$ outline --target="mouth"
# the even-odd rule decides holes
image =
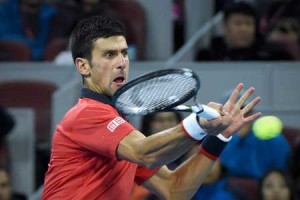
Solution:
[[[121,86],[124,84],[125,84],[125,82],[126,80],[124,76],[120,76],[116,77],[113,81],[116,85]]]

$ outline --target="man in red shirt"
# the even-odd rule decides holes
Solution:
[[[132,187],[134,182],[142,185],[163,199],[190,199],[204,180],[213,164],[220,154],[234,132],[246,123],[259,117],[260,113],[244,117],[260,100],[259,96],[241,110],[241,107],[250,95],[254,92],[254,88],[250,88],[237,100],[238,95],[243,88],[243,84],[238,85],[229,99],[224,106],[216,103],[207,104],[221,113],[217,119],[208,121],[202,118],[198,119],[195,114],[191,114],[175,127],[151,136],[146,137],[125,120],[111,104],[111,97],[127,80],[129,67],[128,48],[123,27],[120,23],[104,17],[96,16],[82,20],[75,28],[70,38],[72,54],[78,72],[82,75],[84,88],[81,97],[76,105],[68,111],[56,129],[52,144],[51,158],[45,180],[43,195],[44,200],[52,199],[75,200],[111,200],[118,199],[129,200]],[[173,172],[163,165],[171,162],[183,154],[202,140],[200,150],[194,156]]]

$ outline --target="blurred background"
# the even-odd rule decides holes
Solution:
[[[71,31],[79,20],[94,15],[108,15],[122,21],[126,27],[130,61],[130,79],[155,70],[166,68],[190,68],[198,74],[201,80],[200,99],[203,104],[212,101],[220,102],[225,93],[242,81],[246,87],[255,86],[257,95],[262,96],[262,101],[257,110],[264,114],[277,116],[282,122],[283,126],[281,133],[289,144],[290,152],[284,169],[289,175],[300,170],[299,161],[292,160],[293,155],[300,143],[300,27],[300,0],[249,0],[245,1],[223,0],[73,0],[0,0],[0,7],[0,132],[0,199],[40,199],[45,174],[50,154],[52,135],[57,124],[62,118],[65,112],[77,102],[80,93],[81,83],[81,76],[76,72],[68,45],[68,41]],[[246,185],[240,190],[253,191],[257,196],[248,197],[248,199],[257,199],[259,194],[259,182],[263,177],[255,177],[253,183],[247,175],[230,182],[234,185]],[[293,176],[296,195],[300,190],[300,176],[298,172]],[[128,120],[140,129],[140,116],[128,116]],[[299,164],[296,170],[289,169],[294,161]]]

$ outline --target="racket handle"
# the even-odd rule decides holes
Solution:
[[[220,114],[214,109],[205,105],[200,105],[198,106],[192,106],[192,111],[198,115],[199,116],[204,118],[208,120],[211,120],[216,118],[220,116]]]

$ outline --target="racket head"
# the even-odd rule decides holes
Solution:
[[[146,115],[154,112],[169,111],[174,107],[182,104],[198,94],[200,87],[200,81],[198,76],[192,70],[184,68],[180,69],[165,69],[152,72],[148,73],[137,78],[125,84],[120,88],[116,91],[112,98],[112,102],[119,112],[123,114],[130,115]]]

